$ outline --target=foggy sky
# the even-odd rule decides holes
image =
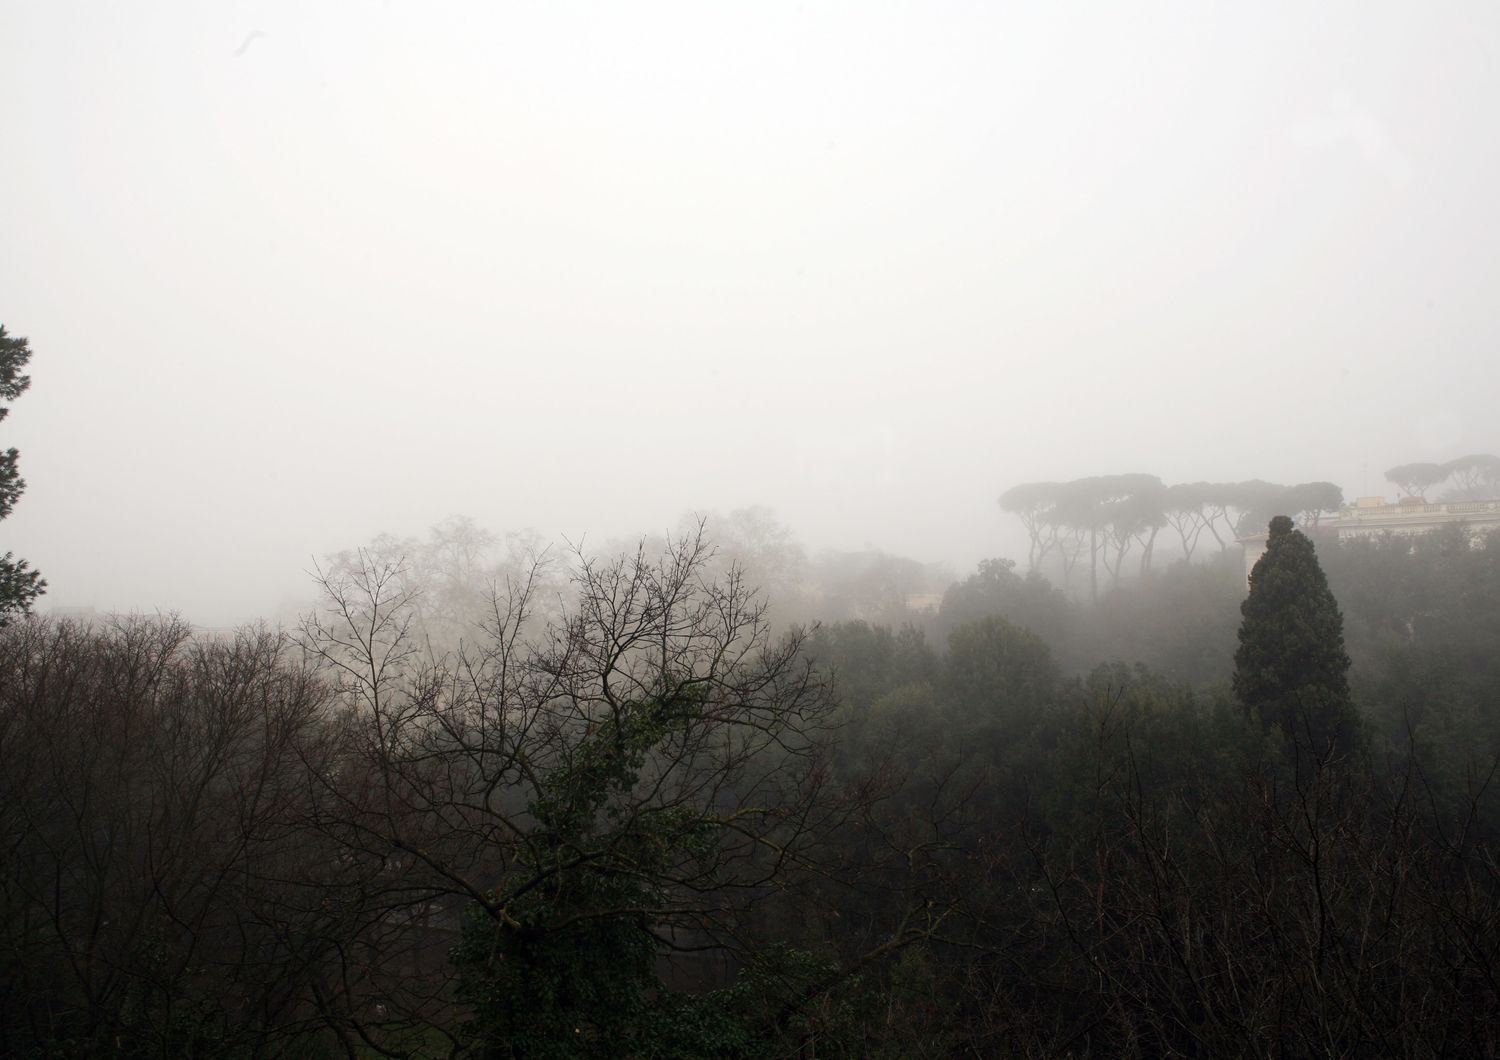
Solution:
[[[1189,479],[1334,480],[1350,495],[1394,492],[1380,472],[1395,463],[1499,450],[1496,280],[1500,275],[1500,8],[1492,3],[1039,4],[430,4],[0,3],[0,323],[32,340],[34,384],[0,428],[0,446],[18,446],[29,487],[0,538],[50,579],[41,607],[174,608],[206,624],[238,620],[307,596],[311,557],[465,512],[489,527],[605,537],[674,527],[684,511],[770,504],[811,549],[871,545],[967,569],[982,556],[1018,553],[1018,536],[995,497],[1019,481],[1132,471]]]

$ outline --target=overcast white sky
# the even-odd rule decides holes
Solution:
[[[1500,119],[1500,4],[1476,3],[628,3],[0,3],[0,323],[32,340],[34,384],[0,429],[30,485],[0,539],[49,577],[47,605],[180,609],[198,622],[228,623],[306,596],[310,557],[465,512],[491,528],[608,536],[675,526],[683,511],[769,504],[813,548],[875,546],[965,568],[1018,544],[994,498],[1018,481],[1137,470],[1184,479],[1334,480],[1350,495],[1381,491],[1387,465],[1500,448]]]

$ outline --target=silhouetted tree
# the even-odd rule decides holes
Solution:
[[[1343,506],[1343,496],[1341,488],[1331,482],[1308,482],[1289,487],[1285,491],[1285,510],[1292,512],[1302,525],[1317,526],[1323,513],[1335,513]]]
[[[1500,496],[1500,457],[1490,454],[1471,454],[1451,460],[1444,466],[1454,480],[1454,488],[1445,496],[1451,500],[1489,500]]]
[[[1258,479],[1254,479],[1227,486],[1227,501],[1226,518],[1235,537],[1250,536],[1276,514],[1292,510],[1287,498],[1288,488],[1282,485]],[[1230,509],[1235,513],[1231,520],[1227,515]]]
[[[37,571],[30,570],[26,561],[13,559],[13,553],[7,552],[0,559],[0,626],[4,625],[9,615],[28,612],[34,600],[44,592],[46,583]],[[30,385],[30,376],[21,373],[32,355],[26,338],[8,336],[4,326],[0,324],[0,400],[10,401],[22,394]],[[18,450],[11,448],[0,453],[0,520],[8,516],[25,488],[25,483],[18,471]],[[0,422],[8,415],[9,408],[0,405]]]
[[[1233,689],[1245,711],[1268,728],[1278,726],[1297,748],[1321,765],[1333,754],[1349,749],[1357,728],[1348,682],[1349,658],[1344,646],[1342,616],[1316,557],[1313,543],[1293,526],[1290,518],[1281,514],[1270,521],[1267,550],[1252,570],[1249,595],[1243,604]]]
[[[1430,462],[1416,462],[1389,468],[1385,473],[1385,478],[1410,495],[1423,496],[1427,490],[1441,483],[1449,478],[1452,472],[1449,466]]]
[[[405,957],[382,913],[364,901],[379,866],[342,858],[311,825],[320,812],[314,778],[338,774],[344,730],[319,682],[294,659],[286,637],[265,629],[239,631],[232,640],[194,640],[187,625],[175,619],[130,619],[90,627],[33,619],[13,622],[0,637],[0,825],[0,1056],[292,1056],[322,1022],[312,1009],[338,1005],[357,975],[341,963],[362,941],[380,949],[381,963],[395,964]]]
[[[1078,479],[1062,485],[1056,509],[1056,517],[1060,523],[1074,529],[1087,543],[1089,557],[1090,599],[1098,600],[1098,566],[1101,556],[1117,582],[1119,567],[1125,554],[1141,534],[1150,533],[1164,524],[1161,509],[1163,486],[1156,476],[1145,474],[1119,474]],[[1111,544],[1115,549],[1113,565],[1110,559]]]
[[[1150,569],[1156,536],[1166,523],[1164,508],[1166,502],[1165,487],[1154,475],[1121,476],[1130,480],[1124,491],[1108,504],[1109,526],[1109,539],[1115,550],[1114,564],[1110,566],[1106,552],[1106,565],[1110,571],[1113,584],[1118,586],[1124,559],[1137,543],[1142,547],[1140,569],[1143,574]]]
[[[643,544],[636,554],[603,561],[575,554],[561,617],[530,633],[537,585],[522,575],[497,592],[485,637],[453,658],[430,658],[417,644],[401,570],[363,553],[364,564],[323,578],[324,607],[304,624],[302,641],[353,715],[363,758],[327,781],[331,789],[364,778],[348,814],[330,825],[351,856],[411,867],[417,875],[401,882],[405,906],[458,900],[468,907],[450,984],[473,1017],[462,1032],[476,1056],[729,1055],[738,1017],[681,1003],[665,990],[659,958],[674,952],[766,959],[751,936],[763,904],[784,901],[800,880],[826,872],[818,854],[861,808],[860,795],[832,789],[826,736],[836,710],[831,687],[803,656],[804,632],[771,633],[764,603],[735,569],[711,578],[712,549],[698,528],[653,555]],[[837,982],[838,969],[816,974],[768,1016],[778,1026]],[[920,937],[936,916],[915,892],[898,943]],[[886,939],[854,963],[893,949]],[[675,1036],[693,1044],[669,1049],[662,1042]]]
[[[998,500],[1003,511],[1016,515],[1028,533],[1028,572],[1037,570],[1048,552],[1057,544],[1060,527],[1056,516],[1063,485],[1052,482],[1022,483],[1006,491]]]
[[[1206,482],[1177,484],[1167,487],[1163,498],[1162,515],[1166,522],[1179,536],[1184,556],[1190,563],[1202,533],[1208,526],[1208,515],[1205,511],[1210,484]]]

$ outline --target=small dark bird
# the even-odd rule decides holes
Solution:
[[[240,57],[244,55],[252,44],[258,39],[269,36],[264,32],[259,30],[255,30],[246,35],[239,47],[233,53],[235,57]]]

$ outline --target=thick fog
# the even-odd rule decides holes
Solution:
[[[1495,281],[1500,272],[1500,7],[1456,4],[475,4],[0,3],[0,322],[31,341],[33,383],[2,426],[29,486],[0,539],[48,577],[48,606],[178,610],[204,624],[273,613],[309,596],[312,558],[463,512],[489,528],[603,539],[676,527],[684,513],[768,504],[810,549],[875,547],[966,570],[984,556],[1025,554],[1025,537],[995,499],[1016,482],[1132,471],[1183,480],[1334,481],[1350,496],[1395,492],[1381,475],[1389,465],[1500,449]]]

